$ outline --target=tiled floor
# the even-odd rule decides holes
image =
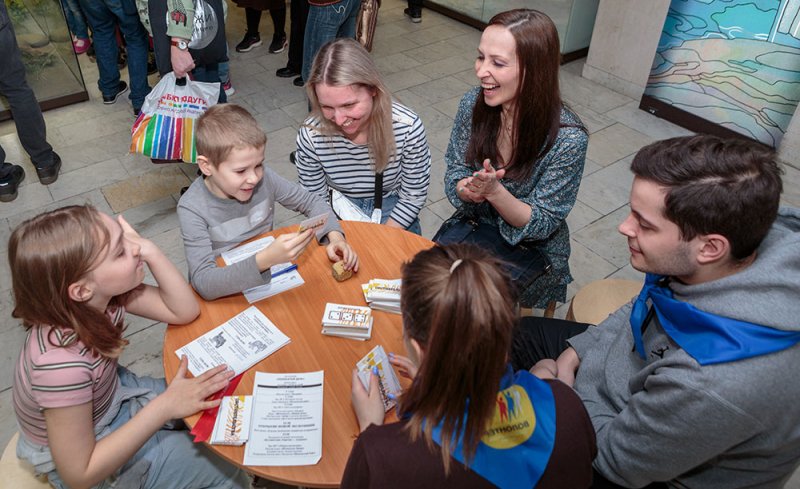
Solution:
[[[181,269],[186,267],[175,208],[179,190],[196,176],[192,165],[153,165],[148,159],[128,154],[132,116],[130,104],[122,99],[109,106],[103,105],[96,87],[97,67],[81,55],[81,63],[91,97],[91,101],[45,113],[50,142],[63,158],[62,174],[57,183],[47,187],[40,185],[10,122],[0,123],[0,141],[12,161],[22,163],[28,175],[16,202],[0,204],[0,436],[0,447],[4,446],[16,428],[10,401],[11,372],[24,331],[11,316],[10,279],[7,262],[7,239],[13,226],[36,213],[68,204],[90,202],[105,212],[121,212],[143,235],[154,240]],[[561,74],[563,97],[588,126],[591,134],[584,177],[575,208],[568,218],[572,234],[571,266],[575,281],[569,288],[570,296],[588,282],[610,276],[639,279],[641,275],[629,266],[627,247],[615,228],[626,214],[631,176],[627,168],[635,151],[653,140],[684,134],[688,132],[637,109],[638,102],[581,77],[583,60],[564,65]],[[429,238],[454,210],[443,194],[444,153],[459,99],[476,81],[472,67],[480,32],[426,9],[421,24],[413,24],[403,17],[403,0],[385,0],[381,9],[373,55],[395,97],[422,115],[433,154],[433,176],[427,205],[421,213],[423,234]],[[307,114],[304,90],[293,86],[290,79],[277,78],[273,72],[286,64],[286,53],[271,56],[263,46],[245,54],[231,53],[231,76],[237,92],[230,101],[250,109],[269,136],[265,162],[285,177],[296,179],[296,171],[288,159],[298,126]],[[127,333],[131,342],[121,361],[141,374],[162,375],[161,344],[165,325],[131,317]],[[800,207],[800,171],[795,167],[786,167],[784,201]],[[241,38],[245,25],[241,9],[233,8],[227,25],[229,45],[234,46]],[[277,215],[277,226],[300,221],[297,214],[282,209]],[[267,15],[262,21],[262,37],[270,39],[271,26]],[[566,308],[562,305],[557,312],[563,316]]]

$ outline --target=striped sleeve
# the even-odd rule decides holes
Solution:
[[[317,155],[314,139],[314,131],[306,125],[303,125],[298,132],[296,143],[297,149],[295,155],[295,162],[298,174],[300,184],[311,193],[326,197],[327,191],[327,184],[325,174],[322,163]]]
[[[431,156],[425,130],[421,120],[417,115],[408,109],[398,104],[394,104],[394,112],[400,115],[394,123],[398,150],[398,158],[400,165],[400,182],[399,199],[392,212],[391,218],[405,227],[410,226],[419,214],[426,201],[430,180]],[[401,122],[407,120],[412,122],[408,125]]]

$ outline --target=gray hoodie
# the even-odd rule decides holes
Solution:
[[[800,461],[800,344],[778,352],[728,363],[701,366],[666,335],[656,318],[644,332],[644,342],[648,360],[642,360],[634,350],[629,318],[631,309],[630,303],[612,314],[607,320],[568,341],[582,359],[574,387],[583,400],[596,431],[598,454],[593,466],[608,479],[626,487],[641,487],[655,481],[670,481],[671,486],[701,488],[781,488]],[[755,262],[732,276],[697,285],[670,284],[675,297],[710,313],[785,330],[800,331],[800,209],[783,208],[759,249]]]

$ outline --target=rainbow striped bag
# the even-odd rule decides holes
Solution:
[[[181,160],[188,163],[196,163],[195,126],[196,120],[211,106],[217,103],[221,84],[192,81],[187,76],[185,85],[178,85],[174,73],[170,72],[163,76],[144,101],[141,111],[132,128],[131,153],[139,153],[154,159],[171,160]]]

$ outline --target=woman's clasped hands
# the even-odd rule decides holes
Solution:
[[[459,197],[466,202],[480,203],[490,199],[504,188],[499,182],[505,175],[505,169],[495,170],[489,159],[485,159],[483,163],[483,168],[479,171],[474,172],[472,176],[460,180],[457,185],[457,192]]]

